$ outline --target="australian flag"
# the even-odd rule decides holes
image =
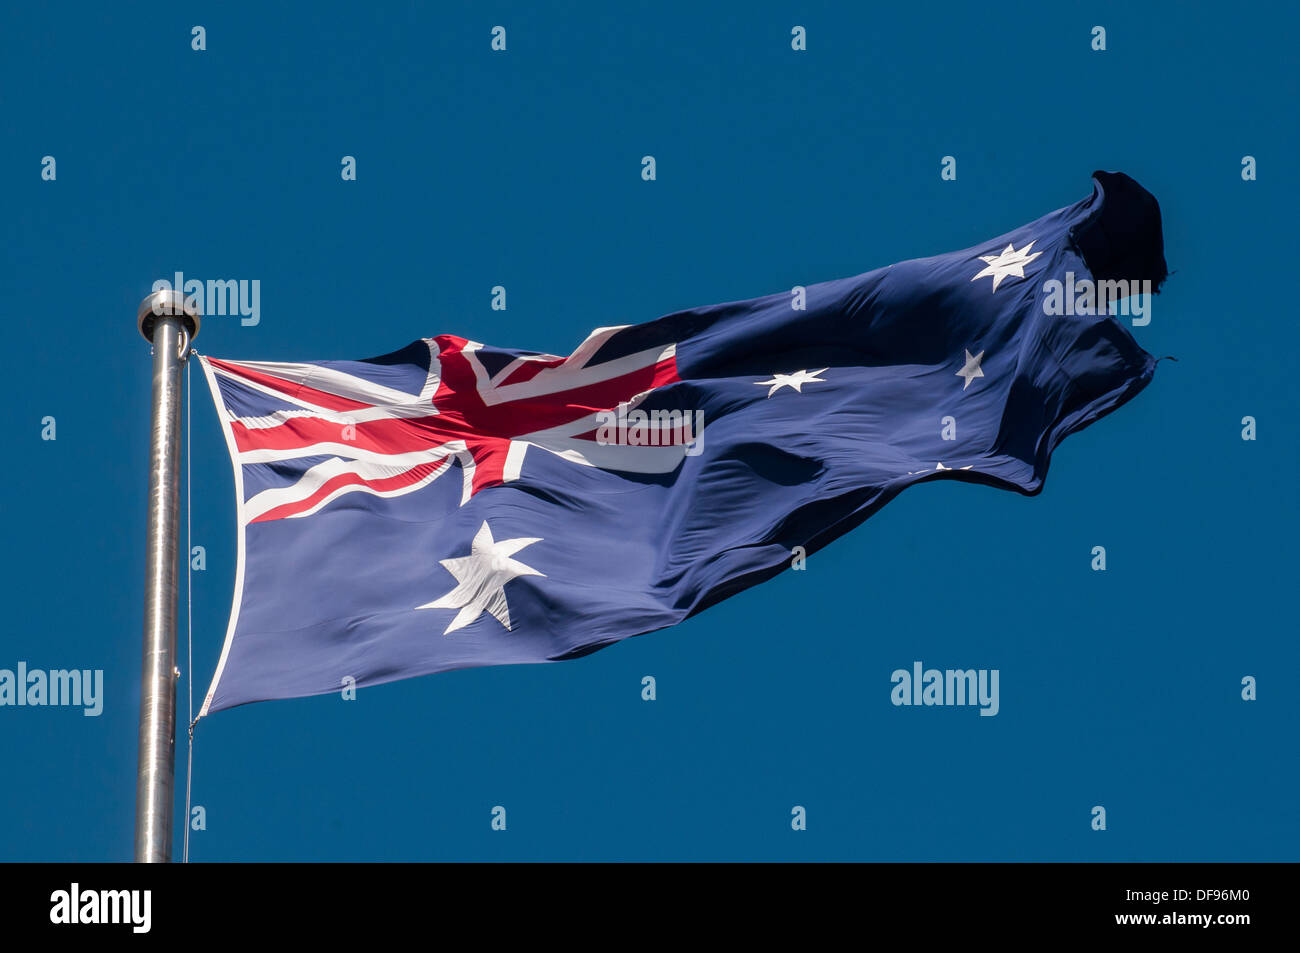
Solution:
[[[597,329],[567,357],[488,346],[448,334],[424,339],[388,355],[359,361],[268,362],[201,359],[235,468],[239,562],[225,647],[200,715],[257,700],[305,696],[464,667],[569,659],[672,624],[774,575],[844,534],[913,483],[956,478],[1035,495],[1059,441],[1128,401],[1150,382],[1156,362],[1104,306],[1063,315],[1047,305],[1049,285],[1147,281],[1155,291],[1166,276],[1159,208],[1153,197],[1124,174],[1096,172],[1092,196],[975,247],[751,300],[691,309],[638,325]]]

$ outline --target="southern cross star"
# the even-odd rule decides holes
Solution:
[[[965,354],[965,365],[954,375],[963,377],[964,381],[963,392],[969,387],[973,379],[985,376],[980,365],[985,352],[981,351],[974,356],[967,348]]]
[[[510,557],[524,548],[542,540],[538,538],[517,538],[496,542],[485,520],[472,542],[471,552],[468,556],[445,559],[439,561],[458,582],[453,590],[434,601],[415,608],[420,609],[460,609],[445,631],[446,635],[471,623],[485,610],[496,618],[509,632],[512,628],[504,586],[512,579],[525,575],[542,576],[546,575]]]
[[[1019,250],[1014,249],[1013,244],[1008,244],[1001,254],[979,256],[986,266],[970,280],[974,281],[986,276],[993,276],[992,290],[995,292],[1003,279],[1010,276],[1024,278],[1024,267],[1043,253],[1039,252],[1028,254],[1036,240],[1028,243]]]
[[[802,384],[813,382],[826,382],[818,376],[829,368],[823,368],[814,371],[801,370],[788,374],[775,373],[771,379],[754,383],[758,386],[770,386],[768,394],[769,399],[780,387],[790,387],[802,394]]]

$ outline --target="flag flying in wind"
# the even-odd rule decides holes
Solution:
[[[756,299],[687,310],[638,325],[597,329],[568,358],[489,346],[448,335],[423,339],[389,355],[360,361],[264,362],[201,358],[235,468],[239,559],[226,645],[200,715],[252,701],[317,694],[463,667],[569,659],[676,622],[789,567],[798,546],[808,555],[855,526],[909,485],[951,477],[1034,494],[1043,484],[1052,451],[1063,438],[1127,402],[1150,381],[1156,363],[1086,287],[1144,280],[1155,291],[1166,276],[1159,208],[1152,196],[1123,174],[1096,172],[1092,196],[975,247]]]

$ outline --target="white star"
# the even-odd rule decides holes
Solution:
[[[937,462],[935,468],[931,469],[927,468],[915,471],[910,471],[905,475],[916,475],[926,473],[932,473],[938,471],[951,471],[955,468],[944,466],[941,462]],[[968,465],[954,469],[963,470],[968,470],[972,469],[973,465]]]
[[[1010,243],[1001,254],[979,256],[986,266],[970,280],[974,281],[986,276],[993,276],[992,290],[995,292],[1003,279],[1010,276],[1024,278],[1024,267],[1043,253],[1039,252],[1027,254],[1036,241],[1031,241],[1020,250],[1016,250]]]
[[[972,356],[969,350],[965,348],[965,366],[954,375],[964,377],[963,391],[967,389],[974,378],[985,376],[980,365],[985,352],[981,351],[976,355]]]
[[[781,387],[790,387],[801,393],[802,384],[813,382],[826,382],[818,376],[829,368],[823,368],[815,371],[802,370],[789,374],[775,373],[772,379],[754,383],[758,386],[766,386],[771,385],[767,396],[770,398]]]
[[[539,538],[519,538],[495,542],[486,520],[472,541],[471,555],[463,557],[444,559],[439,562],[457,579],[457,585],[451,592],[416,609],[453,608],[460,610],[445,631],[446,635],[471,623],[484,611],[490,612],[509,632],[512,628],[504,587],[511,579],[525,575],[542,576],[546,575],[510,557],[527,546],[543,540]]]

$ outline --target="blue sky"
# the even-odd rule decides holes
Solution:
[[[1137,340],[1154,355],[1174,355],[1137,400],[1061,445],[1039,498],[951,482],[914,487],[808,564],[679,625],[569,663],[460,671],[365,689],[354,703],[330,696],[243,706],[202,721],[195,747],[194,802],[207,810],[207,830],[192,834],[192,859],[1008,859],[1156,860],[1296,859],[1300,826],[1296,803],[1294,387],[1295,12],[1265,5],[1230,14],[1203,4],[862,5],[747,3],[721,13],[696,4],[266,6],[262,4],[8,7],[0,31],[0,218],[5,234],[0,300],[10,341],[1,377],[12,457],[1,667],[104,669],[105,711],[0,707],[2,859],[129,859],[133,837],[150,353],[135,329],[135,306],[161,276],[259,279],[261,323],[210,317],[195,345],[210,356],[267,360],[362,358],[441,332],[507,346],[566,354],[593,328],[781,290],[972,245],[1088,195],[1093,168],[1127,171],[1161,200],[1171,278]],[[208,564],[194,579],[194,696],[201,701],[224,637],[235,566],[232,476],[209,396],[193,393],[193,531]],[[932,666],[1000,669],[1001,713],[892,707],[890,673],[919,659]],[[1092,546],[1107,547],[1107,572],[1089,570]],[[508,831],[490,830],[492,806],[508,808]],[[808,28],[807,52],[790,50],[792,26]],[[791,806],[807,807],[808,830],[791,831]],[[957,181],[940,181],[943,155],[957,157]],[[357,181],[340,180],[342,156],[357,157]],[[489,308],[496,284],[508,287],[508,311]],[[496,24],[507,27],[507,52],[488,48]],[[657,677],[658,701],[640,700],[645,674]],[[1240,700],[1245,675],[1258,678],[1258,701]],[[1244,155],[1257,157],[1258,181],[1241,180]],[[1244,415],[1258,419],[1258,440],[1240,439]],[[657,157],[657,181],[640,179],[645,154]],[[1108,830],[1090,830],[1096,804],[1107,807]],[[1096,24],[1107,28],[1107,51],[1089,49]],[[194,25],[206,27],[206,51],[190,49]],[[41,440],[43,417],[57,419],[57,440]],[[41,180],[45,155],[56,157],[57,179]]]

